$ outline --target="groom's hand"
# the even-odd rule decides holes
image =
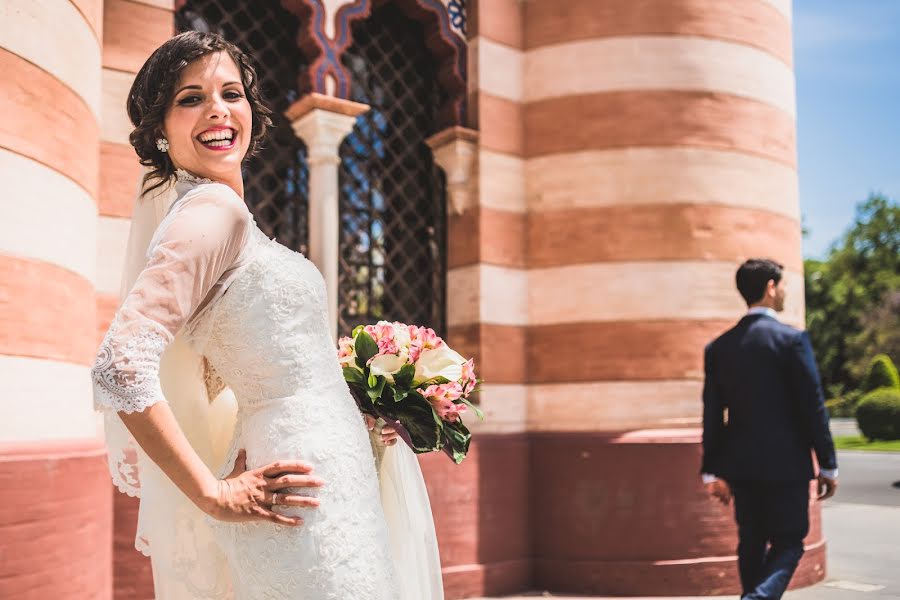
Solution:
[[[821,501],[830,498],[835,494],[838,484],[837,479],[830,478],[820,474],[817,478],[817,500]]]
[[[720,502],[724,506],[729,505],[732,497],[732,493],[727,482],[721,479],[717,479],[705,485],[710,497]]]

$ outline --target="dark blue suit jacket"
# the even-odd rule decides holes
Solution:
[[[810,450],[815,451],[820,467],[827,469],[838,468],[817,367],[808,335],[765,315],[753,314],[745,317],[734,327],[709,344],[705,351],[703,458],[701,471],[732,481],[775,481],[808,480],[815,477]]]

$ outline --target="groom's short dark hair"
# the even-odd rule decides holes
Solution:
[[[768,259],[749,259],[740,266],[736,274],[736,282],[738,290],[749,306],[763,299],[768,281],[773,280],[777,285],[782,277],[783,265]]]

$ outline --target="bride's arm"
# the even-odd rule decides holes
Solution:
[[[143,411],[134,413],[118,412],[119,416],[135,439],[147,455],[172,481],[184,494],[206,513],[213,514],[219,501],[219,482],[213,475],[190,444],[177,422],[168,403],[161,401],[150,406]]]
[[[224,520],[268,519],[285,524],[298,524],[297,520],[270,511],[272,492],[279,492],[279,503],[306,506],[316,505],[313,499],[280,493],[287,485],[305,487],[319,483],[310,474],[310,466],[298,463],[285,463],[245,472],[242,467],[222,482],[216,479],[190,444],[165,400],[159,380],[160,359],[164,349],[209,296],[222,275],[234,264],[248,240],[251,223],[247,209],[239,198],[223,186],[209,186],[209,190],[184,199],[164,221],[149,253],[149,260],[115,316],[101,346],[93,371],[95,406],[113,418],[120,418],[142,449],[187,497],[205,512]]]
[[[167,402],[158,402],[141,412],[129,413],[119,412],[120,417],[143,450],[187,497],[206,513],[220,520],[235,521],[262,519],[285,525],[301,525],[303,519],[284,516],[270,510],[271,494],[287,487],[313,487],[322,482],[311,475],[312,467],[300,461],[284,461],[251,471],[245,471],[245,458],[240,457],[233,473],[223,481],[216,479],[188,441],[177,422]],[[318,505],[318,499],[281,493],[279,504],[312,507]],[[294,475],[285,476],[288,471]]]

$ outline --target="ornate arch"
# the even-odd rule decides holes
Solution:
[[[327,13],[322,0],[281,0],[283,7],[295,14],[301,23],[296,42],[310,64],[308,71],[298,74],[299,89],[306,92],[316,92],[346,99],[350,96],[351,76],[342,62],[343,53],[352,45],[352,24],[371,15],[373,9],[391,1],[410,18],[422,24],[426,38],[426,45],[434,57],[438,67],[438,79],[445,95],[445,101],[440,111],[441,126],[464,125],[466,117],[467,44],[464,38],[453,31],[454,24],[458,27],[464,23],[460,0],[450,0],[454,13],[440,0],[355,0],[340,7],[334,17],[334,38],[330,39],[326,33],[325,21]],[[328,90],[326,81],[329,74],[336,83],[333,90]]]
[[[374,8],[391,1],[410,18],[422,24],[426,35],[426,45],[433,55],[438,66],[438,78],[446,97],[439,114],[442,127],[466,124],[467,58],[467,44],[465,39],[452,29],[464,27],[463,0],[451,0],[446,4],[440,0],[355,0],[340,7],[334,18],[334,39],[330,39],[326,32],[325,20],[328,12],[321,0],[281,0],[282,7],[297,16],[299,23],[296,44],[310,66],[298,73],[298,89],[301,93],[316,92],[346,99],[350,97],[351,75],[342,63],[342,55],[352,44],[352,23],[369,16]],[[328,90],[326,80],[330,74],[335,82],[334,90]],[[187,0],[175,0],[175,10],[180,9]]]

